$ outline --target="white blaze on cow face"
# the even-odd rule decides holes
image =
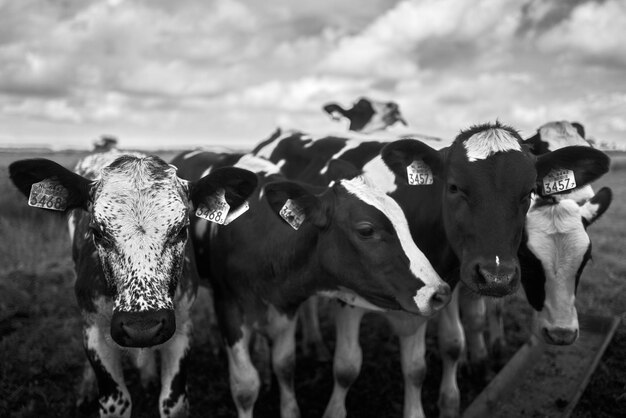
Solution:
[[[432,314],[434,310],[431,305],[434,295],[449,286],[443,282],[423,253],[418,249],[411,236],[407,220],[402,210],[397,202],[380,190],[373,187],[361,176],[351,180],[343,180],[339,183],[350,193],[354,195],[364,202],[374,207],[387,216],[394,228],[402,248],[410,263],[408,267],[417,280],[423,282],[424,286],[418,289],[413,299],[419,311],[425,315]]]
[[[116,291],[113,310],[123,312],[132,312],[173,309],[173,298],[184,263],[184,249],[187,238],[188,212],[188,192],[185,184],[176,177],[175,169],[152,157],[139,159],[123,157],[101,171],[101,177],[92,190],[93,200],[91,226],[107,281]]]
[[[498,152],[515,151],[521,151],[521,146],[516,138],[510,132],[505,129],[495,128],[490,128],[477,133],[473,135],[463,142],[468,160],[472,162],[479,160],[483,160]]]
[[[558,194],[554,204],[538,204],[535,198],[527,215],[526,226],[528,237],[528,247],[541,263],[545,274],[545,298],[543,310],[536,312],[533,328],[537,335],[551,338],[550,333],[558,331],[560,335],[569,334],[567,340],[560,343],[572,343],[578,332],[578,322],[575,304],[575,296],[578,273],[586,258],[590,245],[590,240],[582,222],[584,208],[574,200]],[[591,187],[587,186],[575,192],[578,198],[594,196]]]

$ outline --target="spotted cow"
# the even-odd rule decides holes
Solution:
[[[124,155],[117,151],[88,155],[77,166],[76,173],[46,159],[23,160],[12,163],[9,168],[12,181],[28,197],[31,205],[55,209],[67,213],[76,273],[75,293],[83,318],[83,344],[93,371],[84,373],[87,381],[95,375],[99,391],[98,398],[100,417],[130,417],[132,404],[122,371],[122,356],[127,354],[134,358],[140,369],[141,382],[146,384],[157,377],[155,351],[160,353],[161,391],[158,404],[161,417],[187,416],[186,365],[191,329],[189,310],[196,296],[197,278],[188,232],[190,210],[222,190],[232,207],[238,207],[256,186],[256,175],[242,169],[224,168],[194,182],[188,182],[177,177],[175,168],[157,157],[138,154]],[[82,388],[89,388],[89,382],[84,382]]]
[[[376,101],[363,97],[353,104],[350,109],[346,109],[335,103],[329,103],[323,106],[323,110],[331,116],[335,120],[340,120],[343,116],[349,120],[349,130],[367,133],[383,130],[397,122],[407,125],[396,103],[392,101],[386,102]]]
[[[254,329],[264,332],[272,341],[272,365],[279,384],[282,417],[297,417],[299,412],[293,387],[295,352],[295,335],[296,313],[300,304],[313,294],[327,295],[370,310],[402,312],[424,316],[433,314],[448,302],[450,290],[412,241],[404,213],[395,201],[371,186],[363,177],[339,180],[333,186],[318,188],[284,180],[277,166],[257,157],[245,155],[234,166],[256,171],[263,188],[249,200],[250,209],[239,217],[236,224],[225,226],[211,225],[209,229],[199,221],[193,225],[193,235],[195,248],[204,255],[198,262],[205,265],[199,271],[208,271],[215,294],[216,311],[226,343],[232,395],[240,417],[251,416],[260,386],[259,374],[251,362],[248,345]],[[295,221],[291,226],[278,215]]]
[[[528,211],[524,237],[519,253],[523,275],[534,279],[523,282],[526,295],[534,312],[532,332],[549,344],[565,345],[575,343],[579,333],[575,297],[580,277],[591,255],[591,243],[586,229],[606,211],[612,200],[612,190],[605,187],[595,193],[590,185],[582,185],[556,194],[534,194]],[[577,122],[556,121],[542,125],[535,134],[521,143],[530,147],[534,155],[543,155],[568,146],[591,147],[584,137],[585,129]],[[468,348],[473,362],[483,362],[487,355],[487,348],[481,332],[484,326],[485,301],[469,298],[461,302],[462,311],[468,320]],[[501,301],[488,300],[487,307],[491,351],[498,355],[504,344],[504,336]]]
[[[607,157],[595,150],[567,149],[537,158],[525,149],[517,132],[496,122],[477,126],[462,132],[449,147],[435,150],[423,142],[407,139],[385,144],[370,140],[359,144],[344,140],[343,147],[322,154],[315,146],[316,142],[302,134],[306,143],[300,149],[311,149],[308,160],[299,155],[297,179],[322,183],[326,182],[329,169],[324,160],[329,154],[362,169],[369,178],[397,201],[406,214],[413,237],[440,275],[452,285],[459,280],[474,293],[498,297],[514,292],[522,276],[518,251],[523,238],[526,214],[531,202],[531,192],[537,189],[537,178],[541,179],[553,168],[563,166],[575,171],[579,184],[588,183],[606,171]],[[345,416],[345,395],[360,370],[361,353],[358,342],[358,325],[365,310],[345,307],[337,314],[337,339],[334,365],[336,380],[331,400],[325,413],[327,417]],[[405,416],[423,416],[420,394],[425,369],[424,356],[424,319],[395,314],[387,316],[400,337],[403,373],[405,381]],[[459,411],[459,395],[456,380],[457,361],[465,345],[463,330],[459,321],[458,293],[461,286],[456,287],[451,303],[442,311],[439,323],[439,341],[444,367],[439,403],[441,416],[457,416]],[[269,158],[285,167],[290,167],[291,157],[283,152],[290,149],[278,143],[255,149],[261,154],[271,147]],[[395,176],[384,166],[383,161],[391,168]],[[297,148],[292,140],[291,149]]]

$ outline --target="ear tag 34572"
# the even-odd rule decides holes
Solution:
[[[304,210],[293,201],[291,199],[287,199],[287,200],[281,209],[279,213],[280,215],[293,229],[298,230],[300,226],[301,226],[305,219],[305,215]]]
[[[67,198],[69,194],[67,189],[57,181],[48,179],[44,179],[43,181],[32,184],[28,202],[29,206],[53,210],[62,211],[67,210]]]
[[[573,170],[563,169],[553,169],[542,180],[544,195],[548,195],[573,189],[577,187]]]
[[[224,225],[228,225],[244,213],[249,210],[250,207],[248,201],[246,201],[236,209],[230,212],[227,216],[224,222]]]
[[[407,176],[409,185],[429,185],[433,183],[433,174],[431,168],[421,160],[414,160],[407,168]]]
[[[196,210],[195,215],[199,217],[218,224],[224,224],[228,214],[230,207],[225,199],[225,194],[223,189],[219,189],[216,193],[208,198],[205,203],[201,203]]]

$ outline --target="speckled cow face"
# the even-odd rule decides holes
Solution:
[[[100,179],[92,186],[91,229],[107,281],[115,292],[114,311],[125,312],[139,312],[173,309],[173,298],[182,269],[189,221],[188,192],[186,183],[178,179],[174,168],[155,157],[138,158],[126,156],[118,159],[102,170]]]

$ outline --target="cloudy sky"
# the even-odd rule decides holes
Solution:
[[[406,119],[417,132],[448,138],[471,124],[499,119],[529,135],[549,120],[576,120],[585,124],[588,134],[601,141],[626,143],[626,2],[622,0],[412,0],[266,0],[0,0],[0,145],[39,144],[88,148],[101,134],[115,134],[126,147],[212,145],[251,146],[270,134],[276,126],[318,131],[344,129],[321,112],[321,106],[331,100],[347,106],[361,96],[398,101]]]

